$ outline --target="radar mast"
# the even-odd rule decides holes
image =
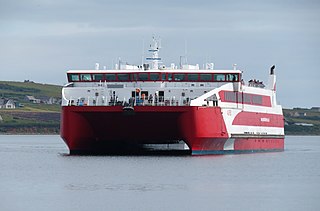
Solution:
[[[148,51],[152,53],[152,57],[145,58],[147,59],[145,60],[151,61],[151,69],[159,70],[157,69],[159,69],[159,65],[161,58],[160,59],[158,52],[159,54],[159,50],[161,47],[161,43],[160,39],[155,38],[155,36],[153,36],[153,41],[151,45],[150,43],[150,47]]]

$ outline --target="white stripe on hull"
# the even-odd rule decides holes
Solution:
[[[244,134],[246,133],[256,135],[284,135],[284,128],[274,127],[253,126],[236,126],[232,125],[234,126],[229,127],[228,133],[231,134]]]
[[[225,142],[223,150],[234,150],[234,143],[235,139],[229,139]]]

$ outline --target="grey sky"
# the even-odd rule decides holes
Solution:
[[[31,0],[27,1],[7,0],[0,0],[0,80],[13,80],[20,81],[28,79],[38,82],[60,84],[66,83],[65,71],[69,69],[93,69],[96,62],[109,68],[117,61],[118,57],[129,63],[136,64],[141,64],[143,42],[146,49],[153,34],[161,37],[162,41],[161,57],[168,66],[171,62],[179,63],[179,57],[187,52],[188,62],[202,64],[209,61],[214,62],[217,69],[231,69],[234,63],[238,64],[238,68],[244,71],[245,81],[254,78],[266,81],[269,68],[272,64],[276,65],[278,100],[284,107],[305,107],[320,106],[320,70],[320,1],[312,0],[228,1],[206,0],[180,1],[166,0],[158,1],[142,0],[138,1],[122,0],[88,0],[84,1],[70,0]]]

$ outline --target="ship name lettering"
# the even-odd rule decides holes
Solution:
[[[261,120],[260,118],[261,122],[270,122],[270,119],[268,118],[261,118]]]

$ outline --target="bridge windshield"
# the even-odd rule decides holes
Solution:
[[[141,73],[98,73],[100,74],[94,73],[68,73],[68,81],[71,82],[119,82],[148,81],[152,81],[185,82],[240,82],[240,73],[165,73],[161,72],[157,73],[147,73],[143,72]]]

